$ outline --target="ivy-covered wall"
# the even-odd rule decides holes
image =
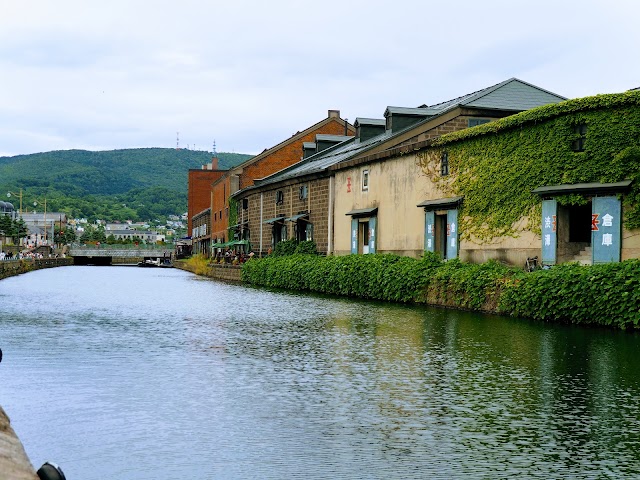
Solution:
[[[541,107],[473,128],[442,136],[418,154],[418,162],[429,179],[435,183],[445,196],[464,196],[459,215],[461,238],[479,243],[490,243],[501,237],[517,236],[524,231],[540,232],[541,199],[531,191],[539,186],[595,182],[613,182],[629,179],[633,180],[630,192],[624,196],[624,229],[640,228],[640,91],[618,93],[577,99]],[[568,205],[586,203],[586,199],[579,195],[567,195],[558,199],[560,204]],[[574,141],[580,139],[580,125],[586,125],[586,134],[583,151],[577,152],[572,149]],[[448,155],[450,175],[440,176],[440,160],[445,151]]]

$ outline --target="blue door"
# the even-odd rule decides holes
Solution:
[[[542,264],[547,265],[555,265],[557,262],[557,201],[554,199],[542,201]]]
[[[603,196],[593,198],[592,205],[592,244],[593,264],[602,263],[619,262],[621,257],[621,203],[617,196]]]

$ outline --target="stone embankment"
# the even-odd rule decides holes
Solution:
[[[73,258],[43,258],[41,259],[33,259],[9,260],[0,261],[0,279],[6,278],[12,276],[22,274],[31,271],[42,269],[62,266],[73,265]]]
[[[10,480],[37,480],[38,477],[30,461],[27,456],[23,446],[10,424],[10,420],[2,408],[0,406],[0,478]]]
[[[217,264],[207,265],[205,269],[195,267],[191,264],[185,261],[178,260],[173,263],[175,267],[200,275],[206,276],[218,280],[229,282],[241,282],[241,272],[242,268],[241,265],[221,264]]]
[[[26,454],[23,446],[10,424],[10,420],[0,405],[0,480],[38,480],[38,476]],[[21,274],[40,269],[69,265],[73,264],[73,258],[45,258],[41,259],[0,260],[0,279]]]

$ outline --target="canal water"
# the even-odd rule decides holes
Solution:
[[[70,480],[165,479],[259,479],[566,478],[636,478],[640,473],[640,335],[630,333],[543,324],[463,312],[283,293],[219,283],[178,270],[86,266],[43,270],[0,281],[0,347],[5,353],[0,368],[0,399],[36,468],[48,459],[60,465]]]

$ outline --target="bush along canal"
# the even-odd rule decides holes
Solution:
[[[455,259],[444,262],[435,254],[427,253],[421,260],[389,254],[358,255],[329,257],[294,254],[250,260],[242,266],[242,281],[253,285],[405,303],[418,303],[487,312],[551,322],[600,325],[622,329],[638,329],[640,322],[640,260],[634,259],[621,262],[586,266],[573,263],[560,265],[530,273],[492,261],[481,264],[465,263]]]

